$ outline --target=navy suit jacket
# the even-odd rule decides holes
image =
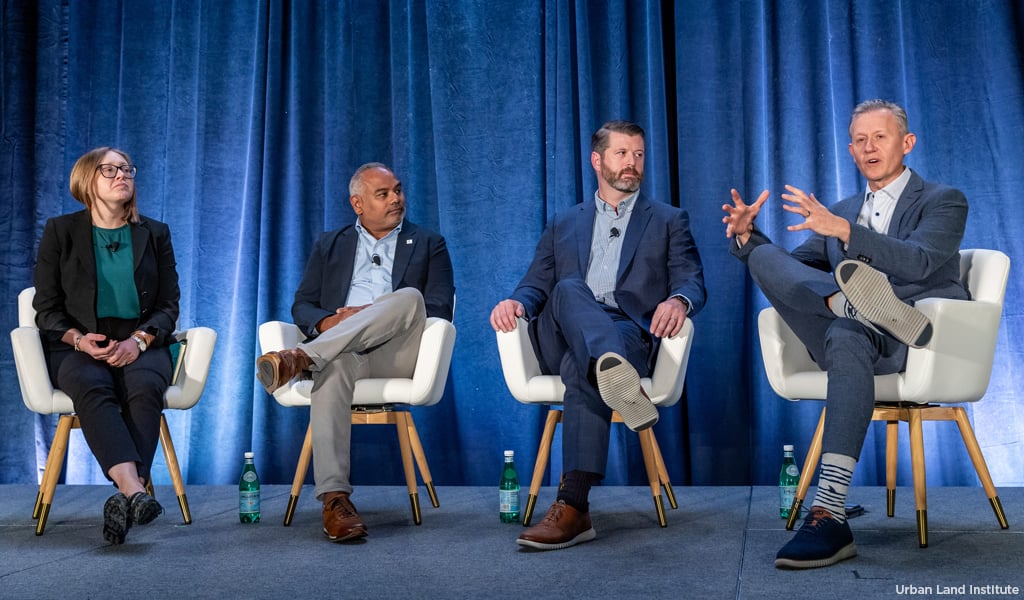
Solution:
[[[815,234],[793,250],[792,255],[802,262],[827,272],[833,271],[839,262],[848,259],[860,260],[886,274],[898,297],[911,303],[928,296],[968,300],[969,294],[961,282],[959,248],[965,230],[968,207],[966,199],[960,191],[944,185],[927,182],[914,172],[898,200],[887,233],[875,232],[856,223],[863,201],[863,193],[844,199],[831,208],[831,212],[850,221],[852,230],[846,249],[840,240]],[[734,254],[744,259],[755,246],[771,241],[762,233],[755,230],[748,243],[738,250],[732,243]]]
[[[696,315],[706,302],[701,260],[688,224],[688,214],[682,210],[663,203],[649,201],[642,195],[638,195],[623,239],[614,297],[619,308],[645,332],[649,331],[654,311],[659,303],[677,295],[686,297],[691,303],[690,316]],[[556,216],[543,233],[528,271],[510,297],[522,303],[529,318],[536,317],[543,308],[552,289],[558,281],[571,278],[586,280],[596,208],[594,201],[590,200],[579,204]]]
[[[70,329],[75,327],[84,333],[96,332],[97,272],[93,239],[91,214],[85,210],[48,219],[40,243],[34,277],[35,293],[33,305],[37,313],[36,320],[45,347],[49,349],[68,349],[59,339]],[[166,224],[141,216],[139,224],[130,224],[134,262],[134,281],[138,296],[140,315],[136,328],[154,335],[153,347],[170,343],[179,311],[179,289],[176,265],[169,229]]]
[[[324,233],[316,242],[295,295],[292,311],[294,321],[307,336],[315,337],[317,323],[325,317],[333,314],[337,308],[345,306],[351,283],[359,235],[353,224],[340,229]],[[405,220],[398,236],[392,274],[393,290],[412,286],[423,294],[427,316],[452,320],[454,307],[454,285],[452,264],[443,236]]]

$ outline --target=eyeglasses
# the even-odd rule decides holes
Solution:
[[[99,164],[97,169],[103,177],[112,179],[117,176],[118,171],[121,171],[127,179],[132,179],[136,176],[137,168],[135,165],[131,165]]]

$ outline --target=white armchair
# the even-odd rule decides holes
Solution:
[[[35,289],[31,287],[22,291],[18,297],[19,327],[11,331],[11,339],[18,378],[24,403],[31,411],[41,414],[60,414],[58,426],[49,452],[32,517],[37,520],[36,535],[43,534],[67,448],[71,429],[79,427],[78,418],[74,415],[72,399],[51,384],[35,319],[35,311],[32,305]],[[182,344],[171,385],[165,393],[165,408],[183,410],[191,409],[198,401],[205,387],[217,335],[211,328],[195,327],[175,334]],[[160,440],[185,524],[190,524],[192,520],[181,474],[166,418],[161,414]],[[152,493],[152,484],[148,483]]]
[[[532,477],[527,504],[523,513],[523,524],[529,526],[549,458],[555,429],[562,418],[561,407],[565,388],[560,377],[556,375],[543,375],[532,346],[526,321],[520,318],[515,329],[509,333],[497,332],[497,344],[506,384],[514,398],[522,403],[548,405],[549,408]],[[641,378],[641,384],[648,393],[653,403],[660,408],[667,408],[677,403],[682,394],[693,335],[693,322],[687,318],[682,329],[676,336],[662,340],[651,378]],[[639,431],[641,447],[659,523],[663,527],[667,526],[661,491],[663,486],[672,509],[678,507],[653,428]],[[615,411],[612,422],[623,422]]]
[[[352,424],[390,424],[396,427],[415,525],[422,524],[416,476],[413,464],[414,457],[433,507],[438,508],[439,504],[427,461],[412,416],[408,410],[394,410],[395,407],[429,406],[438,403],[443,395],[449,370],[456,332],[453,323],[441,318],[428,318],[423,332],[415,371],[411,378],[373,378],[356,381],[352,408]],[[259,339],[262,353],[294,348],[306,338],[295,324],[278,321],[270,321],[259,326]],[[285,527],[291,524],[312,455],[311,430],[308,426],[299,458],[284,521]],[[295,378],[275,391],[273,395],[276,401],[283,406],[309,406],[311,402],[312,379]]]
[[[989,384],[1010,262],[1006,254],[991,250],[961,250],[961,278],[971,294],[972,300],[924,299],[915,305],[932,320],[934,334],[928,347],[909,349],[905,372],[875,376],[876,405],[872,420],[887,421],[886,455],[887,511],[891,518],[894,513],[898,422],[908,422],[920,547],[927,547],[927,509],[922,424],[924,420],[955,420],[979,478],[1002,528],[1008,527],[1002,507],[965,410],[962,406],[940,406],[975,402],[983,397]],[[776,393],[786,399],[822,400],[826,399],[827,375],[810,358],[804,346],[772,307],[760,312],[758,322],[763,359],[768,380]],[[824,418],[823,410],[804,465],[787,528],[793,528],[820,457]]]

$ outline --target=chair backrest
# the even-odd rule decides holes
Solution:
[[[1004,302],[1005,292],[1008,280],[1010,265],[1009,257],[1001,251],[982,249],[961,250],[961,280],[970,292],[973,300],[993,302],[1001,306]]]
[[[72,413],[71,400],[50,382],[37,326],[35,322],[36,312],[33,306],[35,287],[28,287],[18,294],[19,327],[11,332],[11,338],[23,401],[30,410],[43,414]],[[175,337],[183,343],[174,370],[175,377],[165,394],[165,407],[183,410],[193,407],[202,395],[208,375],[216,339],[216,331],[205,327],[194,327],[184,331],[176,332]]]

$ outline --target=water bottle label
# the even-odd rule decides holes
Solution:
[[[792,477],[799,477],[799,472],[798,468],[795,464],[791,464],[786,467],[786,474]]]
[[[252,492],[240,492],[239,499],[239,513],[256,513],[260,512],[260,496],[258,491],[254,491]]]
[[[787,510],[792,506],[796,491],[796,486],[780,486],[780,508],[787,509]]]
[[[257,474],[253,471],[245,471],[242,476],[243,480],[250,483],[257,480]]]
[[[519,507],[520,501],[520,495],[519,490],[499,490],[499,512],[517,512],[521,509]]]

